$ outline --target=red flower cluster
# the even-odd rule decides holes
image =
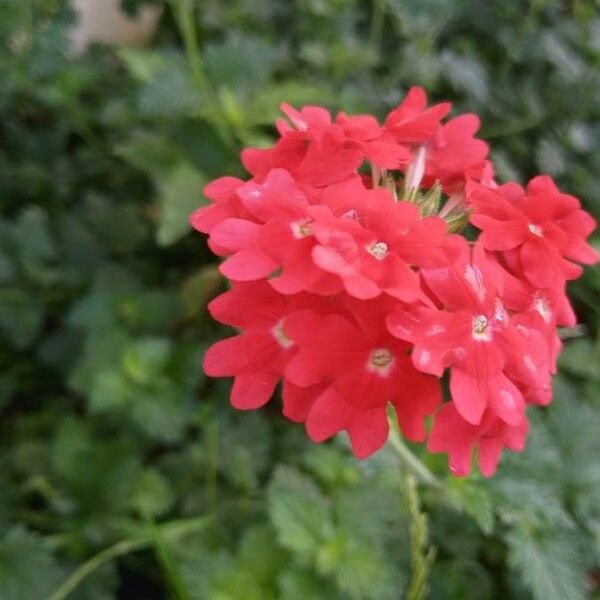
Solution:
[[[557,325],[574,326],[575,318],[565,293],[565,282],[582,273],[576,262],[590,264],[599,257],[585,241],[595,223],[574,197],[560,193],[549,177],[536,177],[525,190],[516,184],[496,185],[486,143],[474,137],[480,121],[469,113],[443,122],[452,107],[446,103],[428,107],[424,91],[414,87],[381,126],[374,117],[338,114],[334,121],[323,107],[281,108],[290,121],[278,121],[279,139],[271,149],[244,149],[241,160],[251,176],[249,182],[226,176],[211,182],[203,192],[213,202],[190,216],[193,227],[209,235],[210,248],[225,259],[220,271],[232,281],[232,289],[212,301],[208,308],[215,319],[240,330],[239,334],[216,343],[205,353],[205,371],[213,377],[235,377],[230,402],[238,409],[255,409],[267,403],[282,380],[284,416],[305,424],[309,436],[318,443],[346,429],[355,455],[363,459],[382,447],[388,436],[387,406],[394,407],[402,433],[412,441],[426,441],[431,452],[447,451],[452,472],[467,475],[475,446],[482,474],[493,475],[503,447],[521,451],[527,434],[526,404],[547,404],[551,398],[551,377],[561,345],[556,333]],[[456,233],[469,222],[482,232],[474,243]],[[448,372],[450,399],[443,403],[441,379]],[[425,417],[433,418],[428,432]]]

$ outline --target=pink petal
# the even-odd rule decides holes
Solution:
[[[260,371],[236,376],[231,394],[231,402],[232,406],[238,409],[245,410],[255,409],[260,407],[267,403],[273,394],[279,378],[278,376],[270,373]]]
[[[459,414],[468,422],[476,425],[480,422],[484,411],[488,403],[488,382],[477,379],[468,375],[459,369],[455,368],[451,370],[450,389],[453,401]]]
[[[506,376],[502,375],[490,385],[492,385],[490,399],[490,405],[495,414],[506,423],[515,426],[519,424],[523,419],[525,407],[523,396],[519,389]]]
[[[247,364],[245,352],[245,344],[242,336],[235,336],[218,341],[206,350],[204,357],[204,370],[207,375],[214,377],[232,376],[244,369]]]
[[[260,279],[266,277],[278,268],[280,265],[257,248],[250,248],[239,251],[220,265],[220,270],[223,275],[235,281],[250,281]]]
[[[221,247],[230,249],[233,252],[244,248],[250,244],[255,243],[261,230],[261,225],[244,219],[234,218],[228,218],[221,222],[212,229],[211,234],[211,240]]]
[[[317,398],[309,412],[306,422],[307,433],[312,440],[316,442],[321,442],[331,437],[341,430],[344,429],[352,414],[352,409],[345,404],[333,388],[331,386]]]
[[[291,381],[284,379],[282,399],[283,397],[283,415],[287,418],[295,422],[304,422],[315,401],[325,390],[328,384],[322,384],[306,387],[295,386]]]
[[[381,407],[372,409],[356,411],[347,429],[353,451],[356,457],[360,459],[366,459],[384,446],[387,440],[389,431],[389,426],[385,407]]]

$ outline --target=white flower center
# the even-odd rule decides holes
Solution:
[[[312,230],[310,226],[312,222],[310,219],[299,220],[301,221],[292,222],[290,225],[293,234],[296,239],[302,239],[308,237],[312,235]]]
[[[488,320],[484,315],[478,315],[473,318],[472,325],[472,335],[473,339],[480,341],[490,341],[492,336],[491,333],[491,329],[489,325]]]
[[[369,360],[367,364],[367,369],[372,372],[376,372],[383,376],[387,376],[393,364],[394,358],[391,352],[385,348],[377,348],[372,351],[369,357]]]
[[[531,223],[528,226],[530,232],[535,235],[539,237],[543,237],[543,233],[541,227],[535,224]]]
[[[376,242],[366,249],[367,251],[377,259],[381,260],[385,257],[388,252],[388,245],[384,242],[380,241]]]
[[[294,341],[288,336],[283,327],[283,318],[270,330],[273,336],[283,349],[288,349],[294,345]]]

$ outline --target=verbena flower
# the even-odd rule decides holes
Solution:
[[[503,448],[523,450],[528,429],[526,406],[551,402],[551,378],[561,346],[556,327],[575,325],[575,317],[565,292],[565,282],[581,275],[580,263],[593,264],[599,257],[586,240],[596,225],[574,197],[561,193],[549,177],[536,177],[525,190],[515,183],[497,185],[487,144],[475,137],[480,122],[474,114],[461,115],[444,122],[452,106],[446,103],[428,107],[424,90],[415,87],[381,125],[374,116],[338,114],[334,119],[323,107],[281,108],[288,119],[276,122],[280,138],[271,149],[244,149],[241,160],[251,176],[247,181],[225,176],[210,183],[203,192],[212,202],[190,216],[191,225],[207,235],[210,248],[225,259],[220,268],[233,287],[210,303],[209,310],[216,320],[239,329],[239,334],[216,343],[205,354],[205,371],[213,377],[235,377],[230,400],[237,409],[257,409],[269,401],[281,381],[284,416],[304,424],[311,439],[320,442],[345,429],[357,458],[366,458],[383,446],[388,436],[388,406],[394,409],[402,433],[412,441],[426,441],[431,452],[448,452],[451,471],[460,476],[469,472],[475,447],[482,474],[493,475]],[[476,242],[458,234],[469,222],[481,232]],[[449,397],[443,403],[441,379],[449,376]]]

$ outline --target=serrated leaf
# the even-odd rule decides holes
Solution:
[[[431,600],[488,600],[494,596],[494,583],[490,573],[478,562],[458,557],[454,557],[451,559],[435,561],[430,579],[431,583]]]
[[[219,433],[220,440],[219,465],[225,478],[235,489],[246,490],[253,490],[258,487],[261,476],[268,467],[270,454],[272,446],[272,434],[269,424],[266,419],[257,414],[248,414],[223,427]]]
[[[154,118],[176,119],[185,116],[200,114],[203,106],[203,97],[192,79],[190,70],[183,56],[177,53],[163,53],[162,60],[162,68],[154,72],[152,78],[142,86],[139,92],[138,101],[139,110],[145,117]]]
[[[536,600],[584,600],[587,596],[586,590],[587,586],[585,567],[585,562],[579,551],[576,539],[571,533],[549,532],[538,532],[516,527],[507,537],[509,552],[509,560],[511,567],[519,572],[524,582],[528,586]]]
[[[269,77],[278,59],[279,55],[276,47],[260,38],[248,36],[233,36],[226,41],[207,45],[205,52],[206,65],[212,80],[218,86],[225,86],[241,94],[260,88]]]
[[[282,574],[279,579],[280,600],[297,600],[301,598],[307,599],[312,598],[323,600],[340,600],[342,598],[330,584],[309,571],[298,569],[290,569]]]
[[[474,519],[484,534],[488,535],[492,533],[494,528],[494,509],[492,499],[487,489],[483,487],[483,482],[477,482],[466,479],[453,478],[449,481],[447,489],[450,500],[456,506]]]
[[[270,519],[277,533],[280,543],[291,551],[304,564],[313,563],[324,542],[331,538],[334,530],[330,508],[327,502],[314,482],[309,478],[291,467],[279,466],[276,470],[268,490],[268,507]]]

